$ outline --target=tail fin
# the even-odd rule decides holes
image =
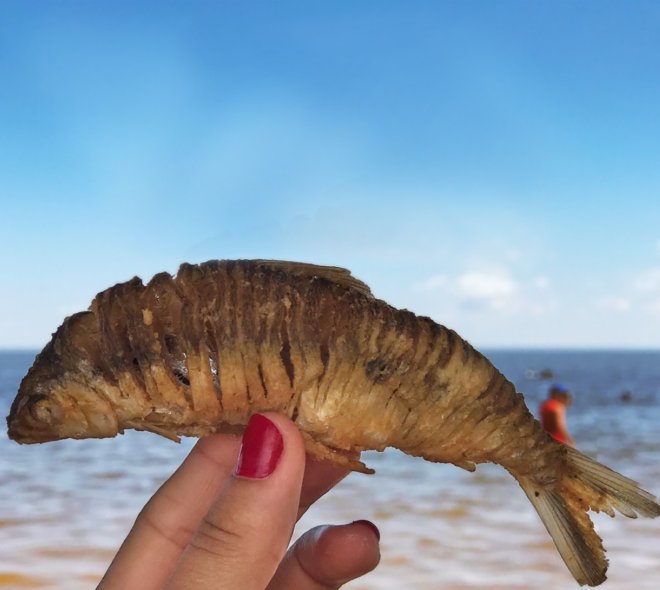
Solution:
[[[601,539],[594,530],[587,511],[604,512],[613,517],[616,510],[633,519],[638,515],[653,517],[660,516],[660,507],[651,494],[639,488],[637,483],[604,466],[576,450],[566,447],[567,465],[562,481],[552,488],[541,486],[526,478],[520,481],[522,487],[544,523],[565,563],[579,584],[593,586],[600,584],[606,579],[607,561]]]
[[[613,517],[616,510],[628,517],[635,518],[639,515],[652,518],[660,516],[660,506],[653,495],[639,487],[638,483],[612,470],[577,450],[567,447],[569,464],[573,469],[572,477],[566,483],[566,487],[575,492],[582,495],[583,500],[589,503],[590,509],[597,512],[602,511]]]

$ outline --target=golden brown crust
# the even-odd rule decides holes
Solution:
[[[422,454],[434,460],[467,464],[471,461],[504,460],[499,436],[515,406],[518,417],[515,428],[537,429],[520,398],[491,364],[451,330],[373,298],[367,286],[344,269],[289,262],[259,260],[255,261],[210,261],[200,265],[182,264],[175,277],[165,273],[156,274],[146,286],[138,277],[99,293],[85,318],[86,330],[75,328],[82,320],[69,317],[55,337],[64,355],[48,367],[43,362],[27,376],[33,381],[46,383],[54,366],[59,367],[61,388],[66,388],[67,380],[82,380],[111,406],[118,430],[143,424],[145,429],[176,436],[193,431],[203,433],[228,424],[244,425],[251,413],[266,410],[280,411],[292,416],[309,436],[331,448],[358,450],[396,446],[412,454]],[[466,423],[475,427],[478,437],[466,438]],[[94,369],[91,376],[80,370],[81,363]]]

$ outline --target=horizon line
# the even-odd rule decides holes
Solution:
[[[652,346],[628,346],[622,345],[618,346],[578,344],[564,345],[527,345],[523,344],[509,345],[475,345],[470,343],[473,348],[477,350],[498,351],[514,351],[518,352],[531,351],[549,352],[556,351],[574,351],[578,352],[585,351],[620,352],[660,352],[660,345]],[[5,353],[39,353],[45,347],[31,346],[0,346],[0,354]]]

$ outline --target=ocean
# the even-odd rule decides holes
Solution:
[[[540,521],[517,483],[501,467],[481,464],[473,475],[452,466],[433,464],[390,450],[383,453],[363,453],[364,461],[378,472],[372,476],[354,473],[313,507],[302,519],[293,537],[318,524],[348,522],[364,518],[373,520],[381,530],[382,561],[374,572],[345,586],[353,590],[427,589],[460,590],[486,588],[490,590],[577,589]],[[115,439],[71,441],[22,446],[8,440],[4,426],[0,432],[0,588],[34,588],[73,590],[94,588],[144,503],[185,457],[195,441],[187,438],[180,445],[148,433],[129,432]],[[551,381],[561,381],[576,397],[567,417],[578,448],[642,483],[645,488],[660,495],[660,352],[614,351],[485,351],[494,363],[524,394],[535,415]],[[596,527],[603,538],[610,562],[609,578],[602,587],[608,590],[657,590],[660,573],[660,520],[613,518],[595,514]],[[34,352],[0,352],[0,413],[5,417],[20,381],[34,359]],[[544,371],[553,373],[551,379],[542,379]],[[621,399],[623,392],[629,392],[630,400]]]

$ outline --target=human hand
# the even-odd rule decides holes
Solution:
[[[372,570],[380,559],[377,528],[366,520],[340,526],[321,526],[309,531],[287,550],[295,524],[309,506],[349,473],[343,468],[306,457],[302,437],[293,422],[281,415],[268,413],[252,416],[242,440],[233,435],[213,435],[201,438],[183,463],[146,504],[96,590],[326,590],[333,589]]]

